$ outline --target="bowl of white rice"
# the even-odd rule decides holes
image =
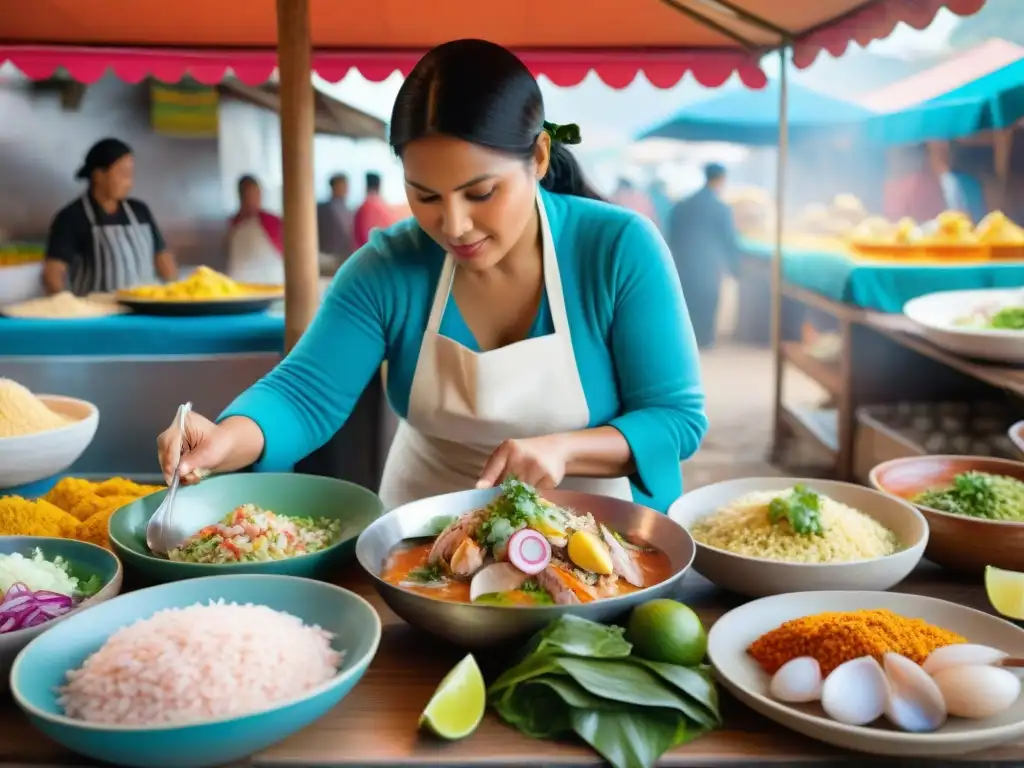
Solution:
[[[690,532],[698,547],[693,569],[718,586],[752,598],[793,592],[831,590],[887,590],[905,579],[921,560],[929,535],[927,521],[910,503],[861,486],[833,481],[790,478],[746,478],[715,483],[685,494],[672,505],[668,514]]]
[[[283,740],[326,714],[357,685],[376,653],[381,635],[381,621],[371,605],[353,592],[325,583],[291,576],[239,574],[185,580],[133,592],[107,602],[80,616],[72,616],[27,645],[15,660],[10,677],[13,699],[39,731],[72,751],[106,763],[144,768],[195,768],[231,764]]]

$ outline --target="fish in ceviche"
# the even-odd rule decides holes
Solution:
[[[624,595],[658,583],[671,576],[671,564],[666,554],[644,542],[634,542],[596,520],[592,514],[563,508],[541,497],[534,488],[512,477],[503,482],[500,493],[490,504],[450,520],[434,538],[402,541],[390,554],[384,568],[383,579],[396,586],[447,601],[512,606],[571,605]]]

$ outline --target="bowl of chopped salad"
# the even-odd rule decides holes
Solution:
[[[174,505],[175,526],[193,532],[182,545],[170,551],[165,558],[150,551],[146,544],[146,526],[166,495],[166,491],[151,494],[117,510],[109,520],[110,543],[131,574],[151,584],[228,572],[274,574],[327,579],[352,558],[356,539],[363,529],[383,513],[383,505],[374,493],[358,485],[333,478],[290,473],[244,473],[212,477],[179,490]]]
[[[937,346],[966,357],[1015,364],[1024,364],[1024,288],[996,288],[992,289],[945,291],[924,295],[909,301],[904,307],[903,314],[918,326],[925,337]]]
[[[1000,458],[945,455],[900,458],[885,462],[873,468],[869,475],[870,484],[884,493],[912,502],[927,519],[931,531],[924,557],[948,569],[973,573],[981,572],[989,565],[1016,571],[1024,571],[1024,463]]]
[[[121,563],[113,553],[96,545],[75,540],[44,537],[0,536],[0,672],[5,678],[17,653],[33,639],[53,625],[72,614],[116,596],[121,588],[123,576]]]

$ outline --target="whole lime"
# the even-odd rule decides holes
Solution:
[[[683,666],[693,666],[703,662],[707,649],[707,634],[701,621],[694,611],[684,604],[670,599],[656,599],[639,606],[632,611],[627,628],[627,639],[632,643],[636,654],[645,659]]]

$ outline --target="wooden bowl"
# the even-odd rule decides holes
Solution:
[[[930,536],[924,557],[945,568],[976,574],[989,565],[1013,571],[1024,571],[1024,523],[989,520],[950,514],[920,504],[916,505],[930,524]],[[869,475],[870,485],[884,493],[909,501],[923,491],[949,485],[957,475],[969,471],[976,471],[1007,476],[1024,481],[1024,463],[989,457],[940,455],[902,458],[882,463],[872,469]]]

